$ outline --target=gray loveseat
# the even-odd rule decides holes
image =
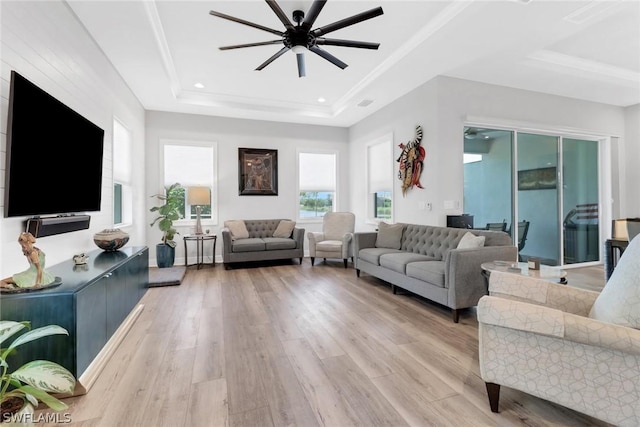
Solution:
[[[354,234],[354,244],[355,266],[358,277],[364,272],[377,277],[392,284],[393,294],[397,286],[452,309],[453,321],[457,323],[460,309],[476,306],[480,298],[487,293],[486,286],[480,266],[483,262],[498,260],[517,261],[517,247],[513,245],[511,238],[507,233],[495,231],[473,230],[422,225],[396,224],[403,229],[397,240],[397,248],[388,247],[376,247],[376,241],[381,245],[376,232],[358,232]],[[460,240],[469,231],[478,236],[485,236],[484,246],[476,248],[457,249]]]
[[[249,237],[233,238],[230,228],[226,227],[221,230],[223,247],[222,254],[225,269],[229,269],[231,263],[298,258],[302,264],[304,253],[304,229],[293,228],[290,237],[272,237],[281,221],[291,221],[284,219],[266,219],[262,220],[243,220]]]

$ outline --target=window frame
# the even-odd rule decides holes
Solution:
[[[300,192],[305,190],[300,188],[300,154],[316,154],[333,155],[335,159],[335,186],[333,200],[332,212],[339,211],[338,206],[340,182],[339,165],[340,167],[340,154],[338,150],[332,149],[310,149],[298,148],[296,151],[296,182],[295,213],[297,222],[304,223],[323,223],[323,217],[300,217]]]
[[[218,142],[178,139],[165,139],[160,139],[159,162],[159,182],[163,192],[166,186],[165,181],[165,146],[203,147],[212,149],[212,173],[210,189],[211,199],[211,218],[201,217],[201,223],[204,229],[205,226],[214,227],[219,224],[218,203]],[[173,222],[177,227],[195,227],[196,223],[196,218],[191,219],[186,217]],[[184,215],[186,216],[190,211],[190,206],[187,202],[187,190],[190,185],[186,185],[180,182],[181,186],[185,189],[185,199],[184,203],[185,209]],[[200,183],[199,186],[204,186]]]
[[[371,186],[370,166],[371,160],[371,147],[384,144],[388,144],[389,158],[392,162],[394,160],[393,143],[393,133],[387,133],[371,140],[366,145],[366,164],[365,168],[366,190],[366,223],[376,225],[383,221],[387,221],[393,224],[395,216],[394,212],[395,208],[394,198],[395,192],[394,169],[392,164],[390,176],[388,177],[390,186],[389,190],[391,203],[390,218],[381,218],[377,217],[377,212],[376,208],[377,204],[376,195],[380,192],[374,192]]]
[[[124,122],[115,116],[112,116],[112,144],[111,149],[112,159],[112,183],[111,187],[112,193],[112,210],[111,208],[113,228],[121,228],[131,226],[133,222],[133,132],[124,123]],[[127,132],[128,138],[129,163],[127,167],[129,174],[128,180],[116,175],[116,163],[118,160],[115,154],[116,138],[116,123]],[[116,222],[116,186],[120,186],[120,222]]]

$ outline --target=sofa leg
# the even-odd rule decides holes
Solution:
[[[344,267],[346,270],[348,263],[348,259],[344,259]]]
[[[397,290],[395,285],[392,284],[391,286],[392,292],[392,294],[396,295],[397,294]]]
[[[500,385],[494,383],[486,382],[485,384],[490,405],[491,411],[495,413],[499,412],[498,408],[499,400],[500,389]]]
[[[310,257],[312,267],[313,266],[314,266],[315,257]]]
[[[302,265],[303,261],[303,257],[300,257],[299,259],[300,261],[300,265]]]
[[[230,270],[231,268],[232,267],[228,264],[230,263],[224,263],[224,266],[225,270]]]
[[[452,309],[452,314],[453,322],[455,323],[459,323],[459,310],[455,309]]]
[[[360,276],[360,270],[358,269],[356,269],[356,274],[359,279]]]

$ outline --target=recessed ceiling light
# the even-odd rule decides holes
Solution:
[[[320,97],[316,100],[320,103],[322,103],[326,102],[326,99],[322,97]]]
[[[205,87],[203,83],[198,82],[194,84],[194,88],[195,87],[199,89],[203,89]]]

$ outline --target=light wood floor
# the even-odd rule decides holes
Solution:
[[[415,297],[392,294],[389,285],[366,274],[357,279],[353,268],[344,269],[341,262],[320,263],[311,268],[308,257],[303,263],[225,271],[221,265],[197,271],[190,268],[182,285],[149,289],[142,301],[146,308],[88,394],[66,400],[73,426],[352,426],[604,426],[600,422],[529,395],[503,387],[499,414],[491,413],[479,371],[477,351],[477,325],[475,308],[461,312],[460,324],[452,323],[450,310]],[[605,283],[601,266],[569,271],[569,285],[597,288]]]

